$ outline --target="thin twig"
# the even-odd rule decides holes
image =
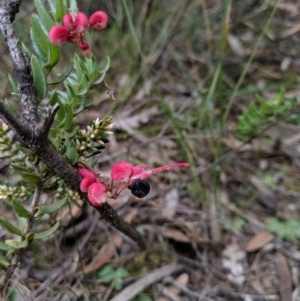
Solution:
[[[22,255],[25,249],[23,247],[22,249],[18,249],[15,253],[12,259],[9,267],[1,278],[0,281],[0,290],[2,290],[6,285],[13,274],[18,265]],[[30,233],[33,227],[34,223],[34,219],[32,218],[36,207],[39,201],[41,192],[42,186],[37,186],[35,189],[34,195],[31,202],[30,211],[32,214],[31,216],[27,218],[27,222],[25,227],[24,230],[25,236]]]

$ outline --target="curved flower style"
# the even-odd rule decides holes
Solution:
[[[145,181],[150,175],[158,173],[158,172],[167,171],[177,167],[189,167],[190,163],[178,163],[162,166],[154,169],[150,169],[149,166],[143,164],[141,165],[133,166],[130,162],[124,161],[120,161],[113,166],[111,172],[111,179],[110,183],[105,182],[103,179],[87,168],[78,168],[77,171],[83,178],[80,184],[80,190],[83,192],[87,192],[90,202],[95,206],[101,206],[105,201],[107,197],[111,198],[115,198],[126,188],[130,189],[133,195],[140,198],[144,197],[149,193],[150,189],[149,183]]]
[[[95,30],[99,30],[106,27],[108,21],[108,17],[106,13],[102,11],[97,11],[89,18],[82,12],[75,13],[69,10],[69,13],[64,16],[62,21],[63,25],[57,25],[51,28],[48,36],[51,43],[57,46],[62,45],[68,42],[78,45],[84,55],[89,58],[92,54],[89,44],[84,40],[87,28],[91,27]]]

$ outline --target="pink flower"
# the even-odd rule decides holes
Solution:
[[[124,161],[123,161],[116,163],[113,167],[111,171],[111,179],[114,181],[123,182],[127,184],[134,172],[134,168],[132,164],[128,162]]]
[[[85,32],[86,28],[88,27],[89,23],[87,16],[83,13],[79,11],[75,18],[74,22],[75,26],[75,30],[80,33],[81,32]]]
[[[77,172],[84,178],[88,177],[93,178],[96,180],[97,179],[97,175],[88,169],[86,168],[77,168]]]
[[[91,203],[95,206],[101,206],[106,200],[106,193],[107,189],[105,185],[101,183],[97,183],[97,182],[90,185],[88,191],[88,197]]]
[[[106,27],[108,19],[108,17],[106,13],[102,11],[97,11],[90,17],[89,21],[89,25],[93,27],[94,30],[99,30]]]
[[[58,46],[66,43],[70,37],[70,33],[65,27],[58,25],[52,28],[49,33],[49,38],[52,44]]]
[[[144,180],[151,175],[160,172],[167,171],[177,167],[189,167],[190,163],[178,163],[167,165],[153,169],[151,169],[146,165],[142,164],[142,165],[133,166],[130,162],[124,161],[120,161],[113,166],[111,172],[111,179],[110,183],[97,175],[94,172],[87,168],[77,168],[78,173],[83,177],[80,184],[80,191],[88,193],[88,197],[91,203],[95,206],[101,206],[105,201],[107,197],[111,198],[115,198],[126,188],[130,189],[132,194],[140,198],[146,197],[150,190],[150,184]]]
[[[150,169],[149,166],[142,164],[143,165],[132,166],[130,162],[122,161],[124,162],[119,162],[114,165],[111,172],[112,184],[111,186],[113,187],[113,181],[121,182],[125,183],[125,186],[121,187],[120,183],[116,189],[115,195],[119,195],[126,187],[131,190],[132,194],[140,198],[145,197],[149,193],[150,189],[150,185],[144,180],[150,176],[150,175],[155,174],[159,172],[166,171],[173,169],[177,167],[188,167],[191,165],[188,163],[176,163],[159,167],[154,169]],[[122,177],[119,175],[123,173],[119,172],[121,171],[125,174],[126,172],[126,177]]]
[[[90,19],[82,12],[75,13],[69,10],[69,13],[64,16],[62,21],[63,25],[57,25],[51,28],[48,36],[51,43],[57,46],[62,45],[68,42],[73,44],[77,44],[81,50],[84,55],[89,58],[92,56],[92,52],[88,43],[84,39],[87,29],[90,25],[94,30],[99,30],[106,27],[107,22],[108,18],[105,12],[99,11],[95,12],[90,18]]]

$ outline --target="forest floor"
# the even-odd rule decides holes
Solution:
[[[78,200],[51,219],[61,220],[62,228],[46,240],[36,242],[27,250],[11,283],[12,290],[6,300],[21,300],[14,296],[27,296],[30,300],[175,301],[179,300],[218,301],[246,300],[261,301],[300,301],[300,136],[299,85],[300,55],[300,4],[296,1],[255,0],[235,1],[200,0],[142,1],[123,0],[119,1],[101,1],[102,6],[96,1],[81,1],[82,10],[87,12],[100,9],[108,12],[110,19],[108,27],[97,36],[93,35],[91,44],[97,58],[104,61],[107,54],[112,61],[106,79],[115,96],[115,101],[103,90],[95,92],[96,102],[89,112],[78,116],[78,123],[84,128],[93,119],[112,115],[115,126],[111,141],[99,156],[98,162],[94,167],[104,176],[114,163],[123,160],[156,167],[177,162],[191,162],[189,169],[177,169],[149,177],[151,192],[145,199],[137,199],[128,192],[111,202],[118,214],[128,221],[144,235],[148,249],[142,253],[136,244],[104,222],[91,207]],[[22,24],[31,13],[32,8],[29,0],[28,9],[17,19],[16,28],[22,33]],[[71,46],[64,49],[66,63],[70,58]],[[267,112],[260,109],[263,102],[271,104]],[[0,240],[6,239],[6,233],[0,228]],[[4,59],[7,54],[4,45],[0,45]],[[5,215],[12,216],[6,207],[1,207]],[[3,73],[3,87],[9,84]]]

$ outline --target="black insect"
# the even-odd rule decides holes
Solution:
[[[129,184],[128,189],[130,189],[132,194],[137,197],[139,198],[143,198],[143,197],[147,196],[150,190],[150,186],[149,183],[144,180],[140,179],[134,179],[130,185]]]

